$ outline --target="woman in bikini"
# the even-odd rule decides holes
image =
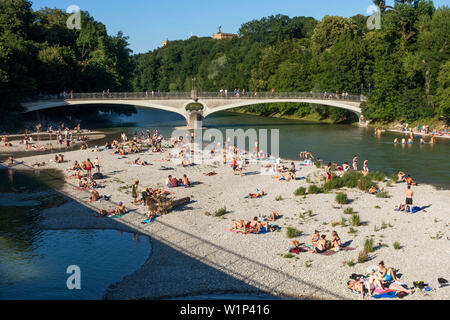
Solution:
[[[311,242],[313,246],[315,246],[320,237],[319,231],[317,230],[315,230],[314,233],[311,238]]]
[[[132,193],[133,203],[136,207],[137,205],[138,189],[139,184],[139,180],[136,180],[132,187]]]
[[[332,231],[332,237],[330,241],[330,249],[335,250],[341,247],[342,243],[341,240],[336,231]]]
[[[357,157],[356,154],[353,158],[352,165],[353,163],[353,169],[354,171],[358,171],[357,164]]]

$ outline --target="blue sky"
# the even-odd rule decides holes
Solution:
[[[120,30],[129,37],[130,47],[134,53],[142,53],[159,47],[162,40],[167,37],[171,40],[186,39],[192,34],[198,36],[212,36],[212,32],[217,32],[217,27],[222,25],[222,32],[237,33],[242,23],[272,15],[281,14],[291,16],[311,16],[319,20],[326,14],[348,17],[358,14],[367,14],[366,10],[372,4],[372,0],[227,0],[222,1],[214,0],[75,0],[31,0],[35,10],[45,7],[65,9],[72,5],[77,5],[84,11],[88,11],[94,18],[107,26],[109,34],[115,34]],[[450,0],[434,0],[435,6],[450,5]]]

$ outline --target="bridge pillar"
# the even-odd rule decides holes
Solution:
[[[202,127],[202,125],[203,117],[202,112],[196,111],[187,111],[187,115],[186,118],[187,122],[187,126],[192,129],[197,129]]]

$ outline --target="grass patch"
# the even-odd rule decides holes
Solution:
[[[351,207],[349,207],[344,210],[344,214],[352,214],[354,213],[354,209]]]
[[[305,262],[305,267],[308,268],[312,265],[311,261],[312,263],[312,260],[308,260],[306,261]]]
[[[344,261],[344,265],[345,263],[348,267],[352,267],[355,266],[356,263],[355,263],[353,259],[352,260],[346,261]]]
[[[336,227],[336,226],[340,225],[340,222],[336,221],[333,221],[331,224],[332,227]]]
[[[369,177],[369,179],[381,182],[385,180],[386,176],[384,173],[377,171],[375,171],[368,174],[367,177]]]
[[[288,254],[284,254],[283,257],[284,258],[285,258],[289,259],[294,257],[295,256],[290,253],[286,253]]]
[[[347,194],[341,192],[337,194],[335,199],[338,204],[347,204],[348,201]]]
[[[357,258],[358,263],[363,263],[367,261],[368,259],[368,252],[365,250],[361,250],[358,255],[358,260]]]
[[[364,245],[364,250],[368,253],[373,252],[373,248],[374,242],[373,238],[369,238],[371,239],[366,239]]]
[[[341,222],[340,223],[341,227],[346,227],[347,226],[346,222],[347,222],[346,218],[342,217]]]
[[[350,234],[356,234],[357,232],[358,231],[352,228],[354,227],[350,227],[349,231],[347,232]]]
[[[294,195],[297,196],[305,195],[306,193],[306,188],[304,187],[300,187],[298,188],[294,191]]]
[[[389,195],[387,191],[383,191],[381,192],[380,192],[376,194],[376,198],[389,198]]]
[[[289,238],[294,238],[300,236],[301,236],[302,232],[303,231],[300,231],[293,227],[288,227],[286,232],[286,236]]]
[[[313,184],[309,186],[308,190],[308,194],[316,194],[320,192],[320,188],[314,184]]]
[[[360,216],[357,214],[352,214],[351,218],[350,219],[350,224],[355,227],[356,227],[360,226],[361,222],[360,220]]]
[[[207,216],[211,216],[211,213],[207,211],[208,212],[203,213]]]
[[[397,250],[401,249],[401,246],[399,242],[397,241],[396,240],[393,244],[394,249]]]
[[[377,205],[373,207],[376,209],[381,209],[381,207]]]
[[[215,217],[219,217],[225,215],[227,212],[227,210],[225,206],[215,211],[214,214]]]
[[[275,200],[278,201],[284,200],[282,199],[284,198],[280,195],[279,195],[275,197]]]

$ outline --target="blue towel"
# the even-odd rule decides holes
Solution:
[[[396,296],[396,292],[394,291],[390,291],[392,292],[381,293],[381,294],[374,295],[371,297],[377,299],[382,298],[395,298]]]

